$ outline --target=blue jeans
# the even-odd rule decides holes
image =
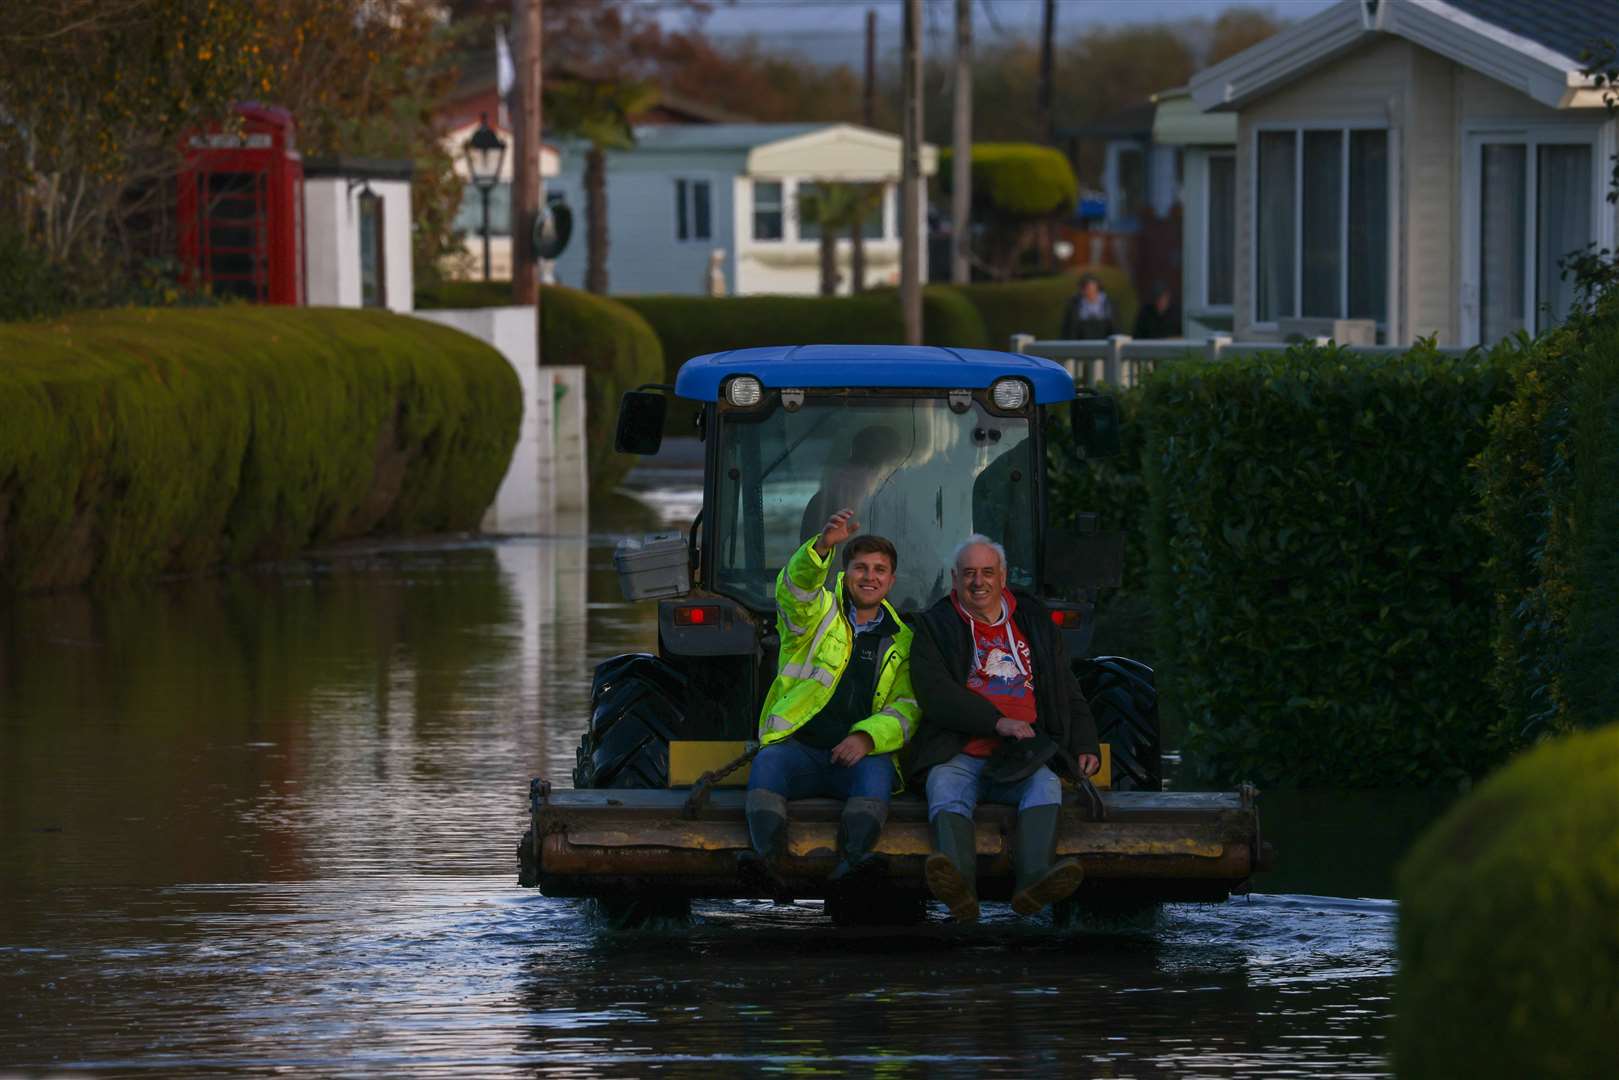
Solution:
[[[840,799],[867,798],[888,801],[897,774],[889,754],[868,754],[853,766],[842,766],[831,762],[831,750],[814,748],[789,737],[764,747],[752,761],[747,790],[763,789],[774,792],[788,799],[831,797]]]
[[[972,820],[978,801],[1016,805],[1020,811],[1043,805],[1062,804],[1061,782],[1048,767],[1042,765],[1030,776],[1015,782],[1000,782],[987,779],[982,775],[988,759],[959,753],[929,772],[926,783],[930,822],[942,812],[957,813]]]

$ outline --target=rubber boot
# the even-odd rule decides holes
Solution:
[[[975,826],[972,819],[956,813],[943,812],[933,817],[932,834],[935,850],[926,861],[924,869],[926,882],[934,897],[946,905],[952,918],[959,923],[974,923],[979,915],[979,904],[976,894],[976,843]]]
[[[1034,915],[1046,907],[1071,895],[1084,879],[1083,868],[1073,860],[1054,861],[1057,832],[1061,807],[1055,803],[1028,808],[1019,813],[1013,855],[1016,891],[1012,899],[1013,910],[1022,915]]]
[[[787,846],[787,799],[780,794],[764,789],[754,789],[747,792],[745,803],[746,822],[752,847],[737,854],[738,873],[743,885],[757,892],[779,900],[786,895],[786,887],[780,875],[780,864]]]
[[[846,801],[840,819],[837,843],[840,860],[827,879],[829,885],[844,891],[886,875],[887,861],[874,851],[888,813],[887,800],[867,798],[852,798]]]

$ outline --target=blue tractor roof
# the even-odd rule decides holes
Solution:
[[[1044,358],[990,350],[874,345],[806,345],[739,349],[700,356],[687,361],[677,374],[676,395],[701,401],[717,401],[723,380],[745,373],[757,377],[766,388],[827,388],[984,389],[1003,376],[1018,376],[1032,384],[1036,404],[1047,404],[1070,400],[1075,396],[1073,377],[1060,365]]]

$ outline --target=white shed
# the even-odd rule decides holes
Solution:
[[[307,304],[312,306],[377,307],[408,314],[413,308],[410,183],[413,169],[412,162],[336,157],[304,160],[303,214]]]

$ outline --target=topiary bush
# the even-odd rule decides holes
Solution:
[[[419,310],[448,309],[467,309],[515,306],[512,296],[512,284],[510,280],[492,280],[488,281],[443,281],[431,286],[416,289],[414,293],[414,307]]]
[[[1484,356],[1449,360],[1424,347],[1394,358],[1357,357],[1339,348],[1296,347],[1281,355],[1171,365],[1143,384],[1150,575],[1165,707],[1187,729],[1186,760],[1191,773],[1204,780],[1369,787],[1454,781],[1484,771],[1504,752],[1495,731],[1496,701],[1487,682],[1494,603],[1483,566],[1491,551],[1468,470],[1485,442],[1487,417],[1509,388],[1502,365]]]
[[[1532,343],[1511,351],[1514,396],[1492,417],[1490,441],[1480,458],[1487,522],[1497,542],[1492,567],[1497,603],[1495,681],[1504,704],[1506,736],[1520,739],[1604,722],[1619,699],[1619,543],[1619,502],[1611,496],[1619,487],[1619,293]]]
[[[541,288],[540,309],[542,364],[585,366],[587,458],[592,491],[604,495],[610,493],[637,460],[614,449],[614,434],[622,394],[643,384],[664,382],[664,354],[653,328],[633,308],[612,299],[561,286],[545,286]]]
[[[236,306],[224,310],[127,309],[91,312],[56,321],[0,326],[0,577],[4,590],[122,581],[288,555],[310,545],[370,534],[412,534],[476,528],[506,469],[516,438],[522,404],[515,375],[495,350],[451,329],[381,312]]]
[[[1619,724],[1598,730],[1558,739],[1520,757],[1464,798],[1418,841],[1400,867],[1397,888],[1400,907],[1393,1057],[1401,1078],[1587,1078],[1619,1074],[1619,808]]]
[[[1069,215],[1078,200],[1078,182],[1068,158],[1055,148],[1029,143],[974,143],[971,148],[971,181],[975,216],[986,215],[1006,219],[1038,219]],[[937,176],[941,189],[947,195],[953,191],[953,148],[946,147],[940,150]]]

